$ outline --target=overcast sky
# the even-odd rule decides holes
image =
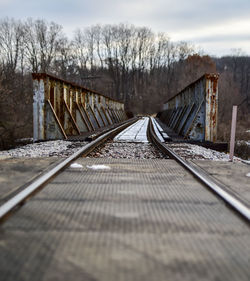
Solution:
[[[250,55],[250,0],[123,0],[42,0],[0,0],[0,18],[8,17],[18,19],[24,19],[31,17],[35,19],[40,18],[55,22],[62,25],[66,34],[71,37],[75,28],[83,28],[91,25],[98,24],[130,23],[139,26],[146,26],[150,28],[155,32],[165,32],[170,36],[173,41],[189,41],[202,48],[205,53],[218,56],[231,54],[233,49],[241,49],[246,54]]]

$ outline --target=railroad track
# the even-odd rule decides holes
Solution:
[[[249,218],[236,208],[235,212],[210,191],[190,174],[185,161],[177,162],[179,158],[167,147],[155,122],[143,119],[131,125],[136,135],[130,134],[126,123],[114,130],[105,133],[62,162],[48,173],[44,174],[36,184],[31,185],[0,207],[3,222],[0,226],[0,280],[70,280],[74,275],[74,280],[102,280],[106,281],[129,280],[223,280],[249,280],[250,274],[249,261],[250,255]],[[97,145],[103,144],[103,156],[111,142],[110,138],[114,137],[114,144],[119,146],[127,137],[131,141],[145,141],[147,130],[149,139],[170,155],[167,159],[157,157],[150,159],[113,159],[90,156],[101,149],[100,147],[93,152]],[[136,149],[143,150],[142,147],[153,147],[150,143],[140,143],[136,144]],[[91,152],[87,157],[79,157]],[[115,136],[120,131],[119,135]]]
[[[154,119],[150,117],[147,132],[148,139],[163,153],[176,161],[181,165],[198,180],[220,197],[231,207],[245,219],[248,221],[250,220],[250,209],[240,198],[229,192],[225,187],[217,183],[213,178],[203,171],[198,169],[190,163],[186,161],[172,150],[168,146],[164,141],[170,138],[162,131],[160,127]],[[21,191],[11,198],[0,207],[0,221],[4,221],[11,213],[14,210],[21,205],[30,197],[38,191],[55,176],[62,171],[78,158],[87,155],[99,146],[104,144],[108,139],[112,138],[135,122],[138,119],[133,119],[132,121],[126,122],[107,132],[105,132],[93,141],[85,146],[50,170],[44,174]]]

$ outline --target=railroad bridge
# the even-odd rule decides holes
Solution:
[[[40,74],[33,74],[34,86],[34,101],[33,108],[34,132],[33,136],[35,141],[54,139],[66,139],[72,136],[84,135],[88,132],[94,131],[100,128],[121,122],[127,119],[124,109],[124,104],[97,92],[41,72]],[[218,92],[218,74],[205,74],[201,78],[189,85],[183,90],[171,99],[164,103],[162,112],[158,113],[158,117],[171,129],[179,135],[183,136],[184,138],[203,142],[215,142],[217,138],[217,132]]]
[[[203,143],[216,141],[218,94],[218,75],[206,74],[165,103],[156,118],[147,116],[128,119],[125,113],[123,104],[101,94],[46,74],[34,74],[34,140],[40,142],[32,144],[32,149],[45,145],[56,148],[61,143],[68,143],[70,139],[76,138],[80,140],[77,149],[66,148],[67,156],[63,153],[56,156],[29,158],[13,156],[0,161],[0,281],[47,281],[51,280],[98,281],[139,281],[228,280],[250,280],[250,217],[249,166],[238,159],[237,162],[191,159],[174,150],[177,138]],[[189,144],[193,150],[196,146]]]

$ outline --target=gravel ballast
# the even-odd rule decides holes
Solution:
[[[163,155],[160,151],[159,151],[151,144],[147,143],[115,142],[108,142],[108,143],[101,147],[93,151],[88,157],[101,158],[114,158],[119,159],[117,158],[136,159],[167,159],[168,157]]]
[[[49,141],[30,144],[18,147],[18,148],[2,151],[0,151],[0,159],[7,158],[18,158],[22,157],[26,158],[30,158],[53,157],[67,157],[77,151],[81,147],[88,143],[86,142],[73,142],[61,140],[57,140],[55,141]]]
[[[170,149],[171,149],[177,154],[187,160],[204,160],[225,161],[229,161],[229,155],[225,153],[216,151],[211,149],[205,148],[201,146],[196,145],[187,143],[173,143],[171,144],[167,144]],[[235,158],[236,161],[239,158]]]
[[[88,143],[79,141],[75,142],[60,140],[49,141],[25,145],[11,150],[0,151],[0,159],[11,158],[31,158],[54,157],[67,157],[69,156]],[[167,157],[157,150],[152,144],[148,143],[118,142],[109,141],[108,143],[92,152],[88,157],[113,158],[142,159],[166,159]],[[197,145],[185,143],[168,143],[167,145],[179,155],[187,160],[204,160],[225,161],[229,161],[229,155],[225,153],[205,148]],[[236,157],[235,156],[234,161],[240,161],[242,160]]]

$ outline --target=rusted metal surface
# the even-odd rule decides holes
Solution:
[[[63,139],[73,135],[79,135],[85,132],[90,131],[115,123],[126,120],[126,115],[124,111],[124,104],[97,92],[56,77],[45,73],[32,73],[33,81],[34,94],[33,111],[33,135],[34,141],[50,139]],[[110,117],[111,111],[113,116]]]
[[[218,95],[218,74],[206,74],[188,86],[183,90],[165,103],[163,107],[163,111],[161,114],[160,119],[176,132],[186,138],[194,140],[215,142],[217,138]]]

